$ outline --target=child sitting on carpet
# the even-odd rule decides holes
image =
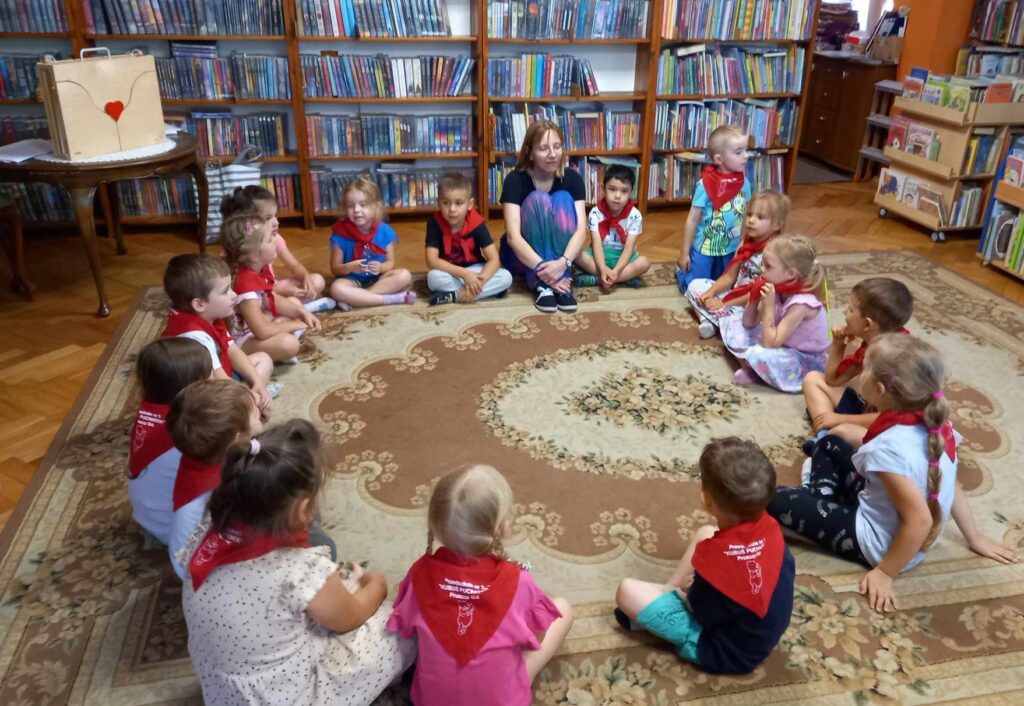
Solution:
[[[803,392],[807,408],[816,436],[812,443],[830,432],[848,441],[860,439],[877,414],[868,411],[854,388],[846,386],[861,373],[865,355],[872,341],[880,335],[897,331],[909,333],[904,327],[911,317],[913,310],[913,298],[908,288],[897,280],[886,277],[876,277],[862,280],[853,287],[845,313],[845,325],[833,329],[833,336],[824,373],[812,371],[803,380]],[[845,355],[849,345],[856,337],[862,341],[860,345],[851,355]]]
[[[512,490],[500,473],[488,466],[475,466],[441,477],[432,494],[428,512],[428,553],[418,560],[400,584],[388,628],[403,637],[418,637],[419,657],[411,693],[413,702],[419,706],[442,705],[448,706],[527,705],[532,701],[531,683],[564,640],[573,622],[571,607],[563,598],[550,599],[535,583],[529,573],[507,559],[502,544],[511,527],[513,504]],[[435,537],[443,546],[433,551]]]
[[[211,491],[221,483],[221,469],[227,449],[235,442],[248,440],[262,431],[262,421],[252,393],[235,381],[219,379],[195,381],[174,397],[168,412],[167,427],[174,445],[182,454],[172,493],[173,510],[168,545],[172,566],[180,578],[183,574],[187,558],[178,555],[203,517]]]
[[[383,574],[353,566],[350,577],[342,579],[339,566],[322,547],[310,547],[311,532],[326,474],[319,434],[309,421],[294,419],[268,430],[260,438],[235,444],[227,453],[221,485],[209,497],[209,516],[192,536],[182,601],[188,632],[188,649],[207,703],[369,704],[413,662],[416,643],[396,637],[385,629],[387,585]]]
[[[512,275],[500,265],[498,250],[489,233],[486,223],[474,207],[471,181],[461,173],[453,172],[444,175],[437,184],[438,209],[426,223],[426,262],[428,267],[427,284],[432,293],[430,305],[458,302],[467,303],[493,296],[505,296],[512,283]]]
[[[677,286],[684,295],[694,279],[716,279],[722,275],[739,245],[744,213],[751,194],[751,187],[745,176],[749,136],[739,127],[732,125],[721,125],[709,135],[707,150],[711,163],[703,170],[694,190],[689,213],[684,226],[683,241],[676,271]]]
[[[210,356],[202,344],[188,338],[177,337],[158,339],[149,343],[138,355],[136,367],[142,398],[132,431],[130,444],[128,493],[133,517],[137,523],[163,544],[168,544],[173,511],[172,496],[181,454],[174,446],[167,429],[166,419],[170,403],[179,392],[192,382],[209,378],[212,372]]]
[[[262,415],[268,418],[271,408],[271,397],[276,395],[277,389],[268,390],[268,384],[273,368],[273,361],[264,353],[258,352],[248,355],[230,337],[224,319],[235,314],[235,294],[231,287],[231,271],[223,260],[204,254],[183,254],[174,257],[168,262],[163,279],[163,286],[171,304],[166,327],[160,336],[191,338],[205,347],[209,352],[214,378],[234,378],[246,381],[256,395]]]
[[[263,219],[253,212],[241,212],[228,217],[222,225],[220,241],[227,261],[233,270],[236,313],[233,320],[232,335],[245,353],[265,352],[275,362],[295,363],[300,344],[299,340],[307,329],[317,333],[321,327],[319,320],[295,297],[275,295],[275,280],[270,266],[277,257],[272,229]]]
[[[343,188],[341,198],[346,215],[332,226],[330,242],[331,272],[336,276],[329,293],[343,310],[359,307],[415,303],[416,295],[408,289],[412,280],[410,271],[395,267],[395,245],[398,241],[397,234],[384,220],[386,214],[380,190],[370,177],[358,176]]]
[[[822,301],[825,283],[825,268],[819,263],[812,243],[804,237],[780,236],[771,239],[763,251],[763,275],[745,287],[736,287],[730,294],[750,296],[742,315],[731,315],[720,321],[723,342],[728,350],[740,360],[740,366],[733,376],[737,385],[751,384],[760,378],[769,385],[786,392],[799,392],[805,374],[813,370],[823,371],[829,342],[829,332],[826,309]]]
[[[723,274],[715,280],[707,279],[692,279],[685,294],[699,320],[699,331],[701,338],[709,338],[715,335],[720,320],[728,315],[740,313],[749,300],[749,293],[732,295],[731,289],[743,287],[761,276],[763,251],[769,240],[784,230],[790,206],[788,197],[775,191],[763,190],[754,195],[748,205],[744,217],[743,238],[739,247]]]
[[[701,502],[718,524],[699,527],[667,584],[625,578],[618,584],[615,617],[627,631],[635,625],[672,643],[681,657],[708,672],[719,674],[743,674],[751,672],[769,656],[788,626],[793,608],[795,562],[786,545],[778,523],[764,511],[775,490],[776,476],[772,464],[756,444],[734,437],[714,439],[703,450],[699,460]]]
[[[224,219],[239,212],[252,211],[258,214],[267,224],[273,235],[277,259],[287,267],[291,277],[287,279],[277,279],[272,265],[269,266],[271,275],[275,275],[274,294],[283,297],[295,297],[302,301],[306,309],[311,312],[327,311],[335,307],[335,301],[329,297],[319,297],[325,286],[325,278],[317,273],[311,273],[290,251],[284,238],[279,232],[278,203],[275,194],[262,186],[254,185],[234,188],[233,193],[223,198],[220,205],[220,211]]]
[[[944,364],[938,351],[921,339],[892,332],[874,338],[867,351],[860,380],[860,397],[879,411],[858,449],[836,436],[827,434],[813,449],[809,482],[797,488],[779,487],[767,510],[784,526],[844,558],[871,567],[859,585],[874,610],[886,611],[898,608],[893,583],[897,575],[916,566],[940,535],[951,513],[972,551],[1006,564],[1016,561],[1015,552],[977,530],[968,499],[957,481],[957,445],[960,439],[949,421],[949,405],[942,390],[945,380]]]
[[[603,182],[603,197],[588,215],[588,227],[591,239],[591,248],[583,250],[576,260],[576,266],[586,274],[576,275],[575,282],[577,286],[599,286],[608,292],[615,284],[623,282],[632,287],[639,287],[641,283],[639,278],[650,269],[650,261],[637,253],[637,240],[643,229],[643,217],[631,198],[635,183],[635,172],[624,165],[609,165],[605,171]]]

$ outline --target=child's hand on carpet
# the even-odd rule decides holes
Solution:
[[[866,595],[871,608],[879,612],[886,612],[898,609],[898,605],[893,588],[893,578],[877,567],[867,573],[860,583],[859,590],[862,595]]]
[[[984,534],[979,534],[978,536],[969,541],[968,545],[971,550],[980,556],[993,559],[1001,563],[1006,564],[1016,563],[1019,559],[1014,549],[1008,546],[1001,544],[995,540]]]

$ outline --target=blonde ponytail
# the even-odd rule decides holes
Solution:
[[[949,407],[943,392],[939,390],[933,394],[923,409],[924,420],[928,428],[928,505],[932,520],[932,526],[920,549],[925,552],[934,542],[941,526],[941,508],[937,499],[942,480],[941,469],[941,457],[946,451],[945,439],[943,435],[943,426],[947,423],[949,415]]]

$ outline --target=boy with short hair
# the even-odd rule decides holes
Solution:
[[[744,212],[751,195],[751,186],[744,180],[749,136],[736,126],[724,125],[715,129],[709,137],[707,149],[711,162],[703,171],[695,189],[685,226],[681,253],[677,263],[676,278],[679,289],[685,295],[690,283],[696,279],[716,280],[723,274],[740,242]]]
[[[428,286],[432,293],[429,303],[434,305],[458,302],[467,303],[493,296],[503,297],[512,285],[511,273],[500,266],[499,254],[483,219],[474,207],[471,181],[461,173],[453,172],[443,175],[438,184],[438,209],[426,223],[426,262],[429,269],[427,278]]]
[[[853,387],[847,385],[861,373],[866,352],[872,341],[882,334],[894,332],[910,333],[904,328],[913,313],[913,297],[906,285],[896,279],[885,277],[874,277],[859,281],[851,291],[845,314],[845,324],[834,328],[825,371],[808,373],[803,380],[803,392],[816,437],[805,445],[805,451],[813,451],[813,443],[828,433],[836,434],[849,441],[859,441],[878,414],[866,410],[863,402]],[[852,354],[846,355],[847,346],[859,337],[861,344]]]
[[[718,674],[743,674],[751,672],[768,657],[788,627],[792,613],[795,563],[785,543],[779,523],[764,511],[775,493],[776,475],[771,463],[757,444],[734,437],[714,439],[704,448],[699,461],[702,503],[718,524],[698,528],[667,585],[627,578],[618,583],[615,617],[626,630],[636,625],[672,643],[681,657],[707,672]]]
[[[231,289],[231,271],[224,261],[211,255],[190,253],[176,256],[169,261],[164,274],[163,285],[171,304],[166,327],[161,334],[161,338],[181,336],[195,340],[206,348],[210,355],[214,378],[237,378],[247,382],[256,396],[262,414],[269,416],[272,396],[267,386],[273,369],[273,362],[266,353],[245,354],[231,339],[223,319],[234,315],[235,294]]]
[[[602,200],[589,212],[588,223],[592,244],[590,249],[583,250],[576,261],[577,267],[585,272],[574,279],[577,286],[600,286],[607,291],[617,283],[624,282],[633,288],[641,286],[639,278],[649,270],[651,264],[647,258],[639,255],[636,249],[636,242],[643,229],[643,217],[631,198],[635,184],[635,175],[633,170],[623,165],[610,165],[604,172]]]

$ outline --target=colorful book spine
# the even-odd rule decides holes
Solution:
[[[28,182],[18,183],[0,183],[0,192],[5,193],[13,197],[18,209],[19,216],[23,222],[42,221],[63,221],[72,222],[74,218],[73,206],[65,188],[53,185]]]
[[[68,31],[67,19],[63,4],[56,8],[46,0],[4,0],[0,5],[0,32],[55,33]]]
[[[380,54],[375,56],[355,55],[326,56],[318,55],[301,55],[300,61],[307,98],[356,97],[389,98],[467,96],[475,60],[466,56],[440,56],[390,57]]]
[[[648,198],[655,199],[687,200],[691,198],[702,171],[707,165],[707,158],[701,154],[688,153],[684,155],[669,154],[655,156],[649,168]],[[750,182],[754,192],[765,189],[784,191],[785,179],[785,153],[757,152],[748,159],[746,177]]]
[[[488,83],[491,96],[512,97],[562,97],[574,95],[574,90],[578,90],[581,95],[598,95],[598,89],[590,61],[567,55],[534,54],[530,53],[514,57],[490,58],[488,64]]]
[[[36,67],[41,58],[38,54],[0,54],[0,100],[27,100],[34,99],[38,82]]]
[[[210,36],[233,35],[252,37],[285,35],[282,0],[221,0],[217,2],[202,3],[195,0],[84,0],[85,18],[89,31],[99,34],[150,34],[154,35],[181,34]],[[0,32],[3,20],[0,14]],[[12,0],[16,2],[25,2],[29,0]]]
[[[308,149],[312,156],[356,155],[441,154],[458,154],[472,150],[472,120],[470,115],[448,115],[430,116],[404,115],[400,116],[368,115],[357,117],[317,115],[306,115]]]
[[[609,110],[597,105],[598,110],[579,110],[558,106],[536,104],[527,106],[510,103],[499,103],[491,105],[491,114],[495,149],[504,152],[517,152],[529,125],[538,120],[550,120],[562,128],[565,139],[564,149],[572,151],[635,149],[639,147],[641,114],[635,111]]]
[[[5,116],[0,118],[0,146],[27,139],[50,139],[48,123],[46,118],[38,117]]]
[[[240,154],[250,146],[256,147],[265,156],[286,156],[285,141],[285,115],[281,113],[267,112],[238,115],[216,112],[193,112],[185,121],[185,130],[197,136],[200,156],[207,157],[234,157]]]
[[[805,48],[794,45],[784,46],[718,45],[707,49],[703,44],[663,51],[659,58],[657,89],[660,95],[684,94],[698,96],[728,95],[758,93],[801,93],[805,61]]]
[[[603,38],[642,38],[646,36],[650,10],[650,0],[556,0],[540,3],[529,0],[509,0],[505,2],[488,2],[488,36],[492,38],[536,39]]]
[[[815,0],[666,0],[663,28],[663,35],[666,39],[685,40],[762,40],[781,39],[798,40],[810,38],[810,28]]]
[[[654,148],[662,150],[703,150],[712,131],[722,125],[736,125],[749,134],[756,148],[767,148],[790,147],[795,143],[798,108],[794,100],[788,99],[759,100],[755,99],[731,100],[709,100],[705,102],[673,101],[657,101],[654,125]]]

